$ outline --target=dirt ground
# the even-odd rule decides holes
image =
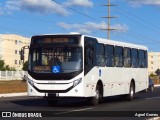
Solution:
[[[14,80],[10,81],[0,81],[0,94],[7,93],[12,93],[23,92],[27,92],[27,83],[23,81],[19,80]]]

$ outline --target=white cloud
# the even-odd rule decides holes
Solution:
[[[116,24],[110,27],[114,29],[115,29],[120,32],[127,32],[129,28],[128,27],[127,25],[123,24]]]
[[[105,29],[107,28],[107,24],[105,22],[97,23],[91,22],[87,22],[83,24],[70,24],[62,22],[58,23],[58,25],[62,28],[66,30],[70,30],[74,31],[73,30],[83,34],[89,34],[101,29]],[[128,29],[127,25],[123,24],[124,25],[118,24],[111,26],[111,28],[118,29],[119,32],[127,32],[128,30]]]
[[[54,2],[51,0],[10,0],[6,2],[6,8],[11,11],[16,10],[25,10],[30,12],[33,13],[47,14],[52,13],[60,15],[66,16],[70,13],[68,11],[58,4]]]
[[[88,7],[92,7],[93,6],[93,2],[92,2],[89,0],[67,0],[64,4],[68,6],[75,6]]]
[[[133,6],[138,7],[136,6],[147,5],[151,5],[160,6],[160,0],[125,0],[128,2]]]
[[[91,30],[85,29],[82,28],[82,29],[77,30],[78,33],[85,34],[91,34],[93,32]]]

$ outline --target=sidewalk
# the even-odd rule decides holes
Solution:
[[[24,93],[10,93],[0,94],[0,98],[7,97],[14,97],[23,96],[27,96],[27,92],[22,92]]]

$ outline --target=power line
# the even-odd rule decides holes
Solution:
[[[132,20],[132,21],[135,21],[136,23],[143,25],[145,27],[153,30],[152,31],[157,32],[159,34],[160,32],[159,30],[160,28],[159,28],[153,24],[145,20],[145,19],[143,19],[138,16],[135,15],[133,13],[129,12],[128,11],[124,10],[119,7],[118,7],[119,10],[123,15]],[[124,14],[124,11],[126,14]],[[130,17],[132,17],[132,19]],[[129,16],[131,16],[129,17]],[[126,15],[127,14],[127,15]],[[143,21],[143,22],[142,22]]]
[[[132,23],[134,21],[135,22],[145,27],[145,28],[149,28],[150,31],[152,28],[152,32],[155,32],[160,33],[160,31],[156,30],[155,29],[152,24],[148,24],[150,23],[146,21],[137,16],[132,14],[127,11],[123,10],[124,11],[122,12],[122,9],[119,7],[117,7],[121,13],[123,13],[122,15],[123,15],[132,20]],[[156,40],[152,39],[154,38],[148,37],[145,35],[140,34],[142,33],[137,33],[131,30],[130,29],[127,33],[123,33],[129,36],[131,36],[135,38],[138,38],[139,41],[139,39],[147,42],[146,45],[147,43],[152,44],[156,44],[154,45],[158,46],[160,45],[156,43],[160,43],[160,41]],[[150,40],[154,41],[154,43],[149,41]],[[130,18],[131,16],[132,18],[133,19]],[[127,14],[124,14],[125,13]]]
[[[33,19],[28,18],[18,17],[5,15],[1,15],[1,17],[9,18],[13,19],[22,20],[28,21],[41,22],[45,22],[52,23],[56,23],[58,22],[48,20],[46,19],[35,19],[31,18]]]
[[[66,8],[78,13],[92,20],[98,21],[96,20],[98,19],[91,17],[93,16],[90,16],[77,10],[72,8],[72,7],[67,6],[55,0],[51,0],[58,4]]]

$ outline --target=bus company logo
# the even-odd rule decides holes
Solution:
[[[2,112],[2,117],[11,117],[11,112]]]
[[[53,66],[52,68],[52,72],[55,73],[60,73],[60,66]]]
[[[21,112],[23,113],[15,112],[2,112],[2,113],[1,117],[4,118],[12,118],[10,117],[15,118],[23,118],[30,117],[28,118],[38,117],[42,117],[42,113],[36,112],[32,113],[34,112]]]

